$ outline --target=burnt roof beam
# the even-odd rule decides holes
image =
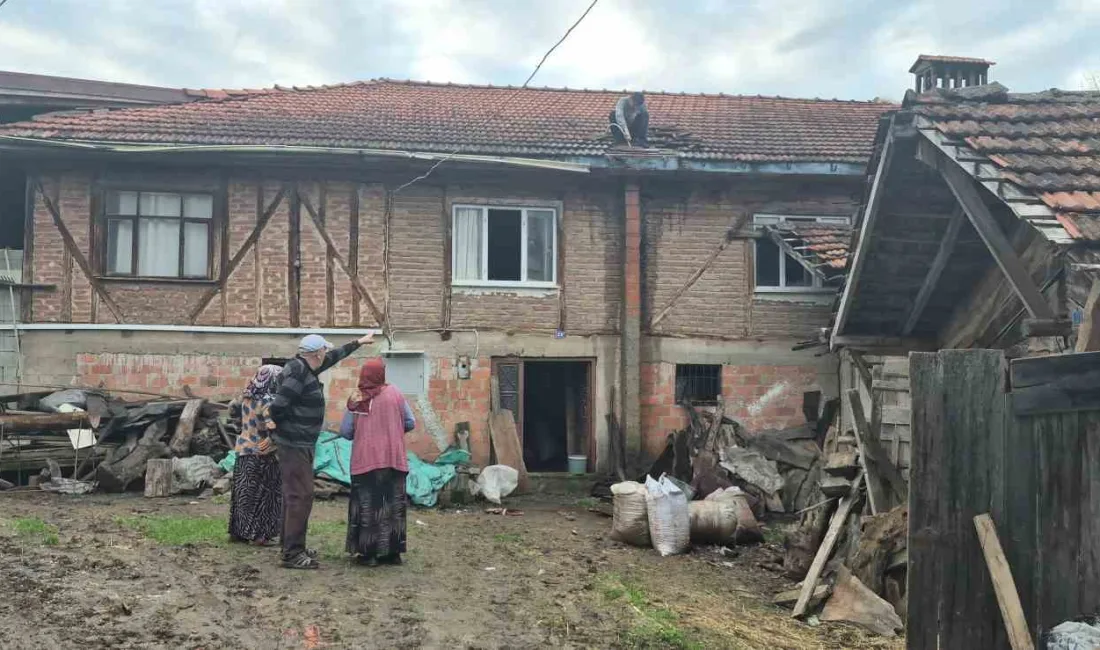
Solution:
[[[901,334],[904,338],[910,336],[923,314],[925,309],[954,250],[961,227],[965,219],[963,212],[960,207],[953,214],[948,224],[936,255],[930,268],[905,319]]]
[[[941,149],[929,141],[922,139],[918,146],[918,158],[937,169],[958,201],[967,217],[977,232],[1015,292],[1023,303],[1031,318],[1051,319],[1055,317],[1052,309],[1036,285],[1008,239],[999,226],[979,193],[974,181],[961,166]]]

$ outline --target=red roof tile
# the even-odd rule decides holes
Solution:
[[[600,155],[609,147],[608,114],[624,92],[475,86],[377,80],[334,86],[254,91],[187,91],[209,99],[186,104],[79,114],[52,114],[0,127],[0,135],[62,140],[152,143],[286,145],[400,149],[536,156]],[[646,95],[651,117],[651,146],[676,150],[688,158],[747,161],[804,161],[863,162],[869,157],[879,115],[895,107],[884,103],[741,96],[655,93]]]
[[[782,240],[785,249],[803,258],[827,281],[839,279],[843,275],[847,261],[852,232],[852,228],[847,225],[789,221],[767,226],[767,230],[772,237]]]
[[[1034,194],[1038,200],[1052,209],[1072,238],[1100,240],[1100,93],[1052,90],[1039,93],[1010,93],[997,83],[986,86],[951,90],[939,90],[906,98],[915,111],[929,120],[936,131],[986,157],[1002,171],[1005,178]]]

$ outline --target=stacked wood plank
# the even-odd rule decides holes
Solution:
[[[236,436],[238,426],[226,418],[224,404],[199,398],[174,399],[166,397],[127,402],[101,390],[66,390],[63,396],[71,396],[78,410],[58,412],[55,404],[59,393],[42,392],[0,396],[0,472],[11,473],[18,484],[52,463],[76,480],[97,481],[101,490],[123,491],[143,478],[149,460],[198,454],[216,456],[227,452]],[[95,445],[75,449],[69,431],[91,430],[95,437]]]

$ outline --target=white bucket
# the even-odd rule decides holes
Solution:
[[[587,455],[568,455],[568,470],[570,474],[577,475],[584,475],[587,471]]]

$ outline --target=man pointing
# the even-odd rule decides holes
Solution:
[[[297,356],[286,364],[279,378],[278,387],[269,411],[276,428],[272,436],[276,444],[282,482],[283,506],[282,547],[282,566],[296,569],[315,569],[319,567],[315,552],[306,548],[306,535],[314,498],[313,469],[315,445],[324,423],[326,402],[319,375],[373,340],[373,334],[369,334],[336,349],[320,335],[312,334],[304,337],[299,344]]]

